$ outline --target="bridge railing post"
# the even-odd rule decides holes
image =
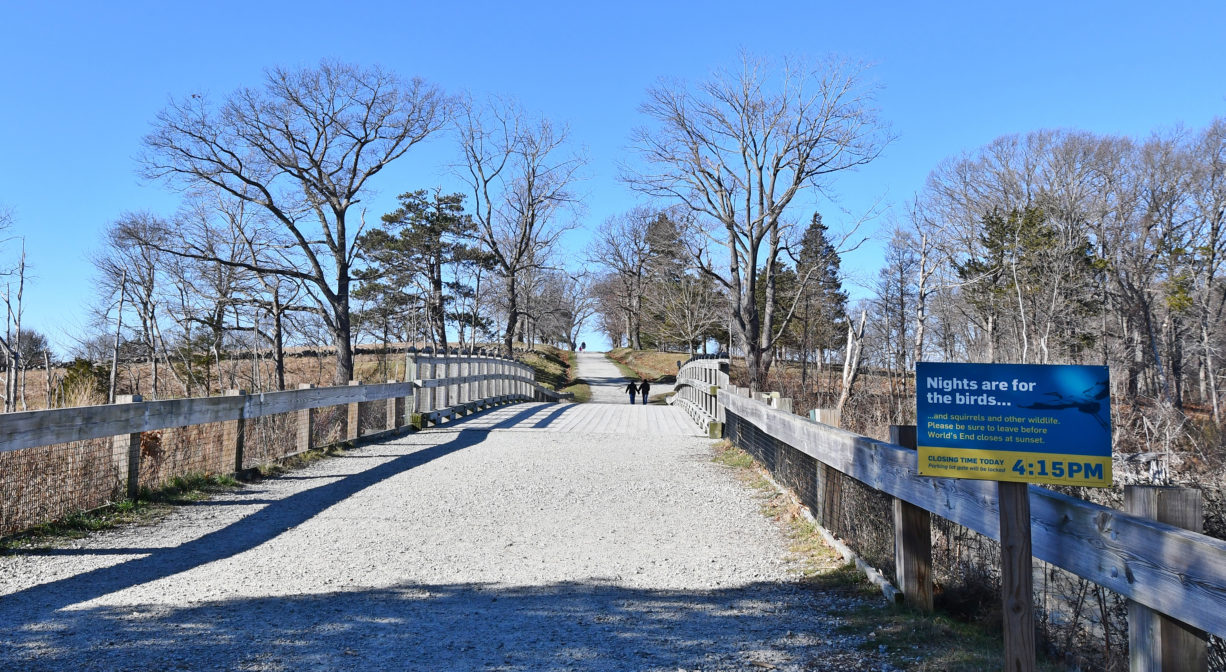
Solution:
[[[837,536],[841,535],[842,483],[842,474],[829,465],[819,462],[816,477],[816,496],[820,506],[819,516],[821,525]],[[812,409],[809,413],[810,421],[826,424],[837,427],[839,420],[838,413],[831,409]]]
[[[384,431],[394,431],[400,429],[404,413],[404,397],[396,396],[391,396],[386,399],[385,404],[385,418]],[[388,383],[395,383],[399,382],[394,377],[387,380]]]
[[[141,456],[141,443],[142,431],[115,436],[112,441],[112,461],[116,474],[122,478],[125,485],[123,491],[128,499],[136,499],[139,494],[139,475]],[[126,404],[141,403],[144,399],[139,395],[116,395],[114,404]]]
[[[428,387],[423,390],[423,404],[421,408],[423,415],[436,409],[436,403],[438,391],[438,387]],[[425,359],[424,373],[423,378],[429,381],[433,381],[436,379],[437,363],[436,357],[432,354]]]

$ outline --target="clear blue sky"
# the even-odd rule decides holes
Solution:
[[[259,85],[266,67],[315,65],[322,57],[383,66],[406,76],[421,76],[448,90],[513,95],[528,109],[570,125],[574,139],[590,156],[583,223],[590,228],[635,204],[637,197],[617,181],[617,164],[626,159],[629,131],[642,122],[636,108],[660,76],[700,81],[717,68],[735,65],[740,49],[764,56],[837,54],[874,63],[881,111],[899,137],[879,161],[836,182],[840,203],[804,202],[796,213],[803,219],[816,207],[837,227],[841,208],[860,213],[879,197],[897,210],[919,188],[940,159],[981,146],[997,136],[1046,128],[1069,128],[1140,136],[1181,123],[1196,129],[1226,112],[1226,2],[1030,2],[1022,3],[676,2],[246,2],[7,2],[0,34],[0,208],[11,208],[34,276],[27,289],[26,324],[51,336],[61,352],[85,328],[87,308],[96,300],[89,260],[106,225],[127,210],[146,210],[172,216],[180,198],[162,185],[141,182],[134,159],[157,111],[171,98],[204,91],[219,99],[240,86]],[[367,205],[373,218],[393,208],[396,193],[453,183],[445,166],[455,158],[449,141],[442,139],[410,152],[395,169],[382,174]],[[881,256],[872,244],[843,262],[858,277],[870,276]],[[585,235],[577,231],[569,244],[581,248]],[[891,222],[889,211],[876,221],[883,230]],[[15,243],[9,242],[0,254],[11,259]]]

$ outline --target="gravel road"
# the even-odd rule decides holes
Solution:
[[[576,352],[577,376],[587,382],[591,390],[591,402],[604,403],[627,404],[629,400],[628,394],[624,389],[630,379],[623,376],[619,368],[602,352]]]
[[[760,513],[760,502],[727,470],[711,462],[710,441],[698,438],[465,429],[463,421],[359,449],[176,511],[155,525],[112,530],[56,549],[0,557],[0,670],[618,670],[871,669],[834,628],[848,601],[796,586],[784,532]]]

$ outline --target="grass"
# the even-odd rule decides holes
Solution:
[[[583,403],[591,401],[591,390],[589,384],[585,381],[576,377],[577,369],[577,353],[569,351],[565,353],[568,365],[568,376],[569,380],[567,386],[560,391],[566,393],[570,393],[574,395],[573,401],[577,403]]]
[[[568,353],[552,346],[539,344],[531,351],[522,354],[523,361],[533,369],[538,383],[553,390],[560,390],[566,387],[571,379],[570,371],[571,365]]]
[[[654,383],[674,383],[677,371],[677,360],[684,361],[690,357],[684,353],[668,352],[662,352],[651,350],[634,350],[626,348],[619,348],[609,351],[608,355],[611,360],[618,364],[624,375],[636,378],[645,378]]]
[[[142,487],[138,500],[126,499],[94,510],[77,512],[58,520],[38,525],[0,540],[0,553],[9,553],[22,550],[56,547],[70,540],[83,538],[91,533],[133,524],[150,524],[163,517],[175,506],[204,500],[216,493],[229,491],[240,487],[240,483],[231,476],[194,474],[176,477],[164,486],[153,490]]]
[[[1004,668],[1002,633],[983,624],[960,621],[942,612],[927,614],[908,607],[885,603],[878,588],[869,583],[854,564],[845,562],[823,539],[815,524],[801,514],[800,507],[793,496],[778,491],[750,455],[725,440],[715,446],[714,462],[736,470],[738,477],[763,496],[763,514],[782,523],[791,539],[790,551],[798,562],[800,581],[811,589],[848,597],[847,607],[839,612],[838,632],[860,642],[859,647],[865,654],[871,654],[900,669],[919,672],[971,672]],[[1070,670],[1067,666],[1039,658],[1036,669],[1052,672]]]
[[[645,379],[658,386],[657,391],[649,397],[653,403],[664,403],[664,398],[672,393],[672,384],[676,381],[677,361],[689,359],[687,354],[671,352],[662,352],[651,350],[634,350],[626,348],[618,348],[608,352],[608,358],[617,365],[623,376],[634,380]]]
[[[576,369],[576,353],[551,346],[538,344],[535,349],[524,354],[523,361],[533,368],[537,380],[541,385],[563,393],[573,393],[575,402],[591,401],[591,392],[587,383],[575,377]]]

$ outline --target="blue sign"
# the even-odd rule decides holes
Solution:
[[[931,363],[920,362],[916,366],[917,434],[921,475],[1105,487],[1111,484],[1110,382],[1107,366]]]

